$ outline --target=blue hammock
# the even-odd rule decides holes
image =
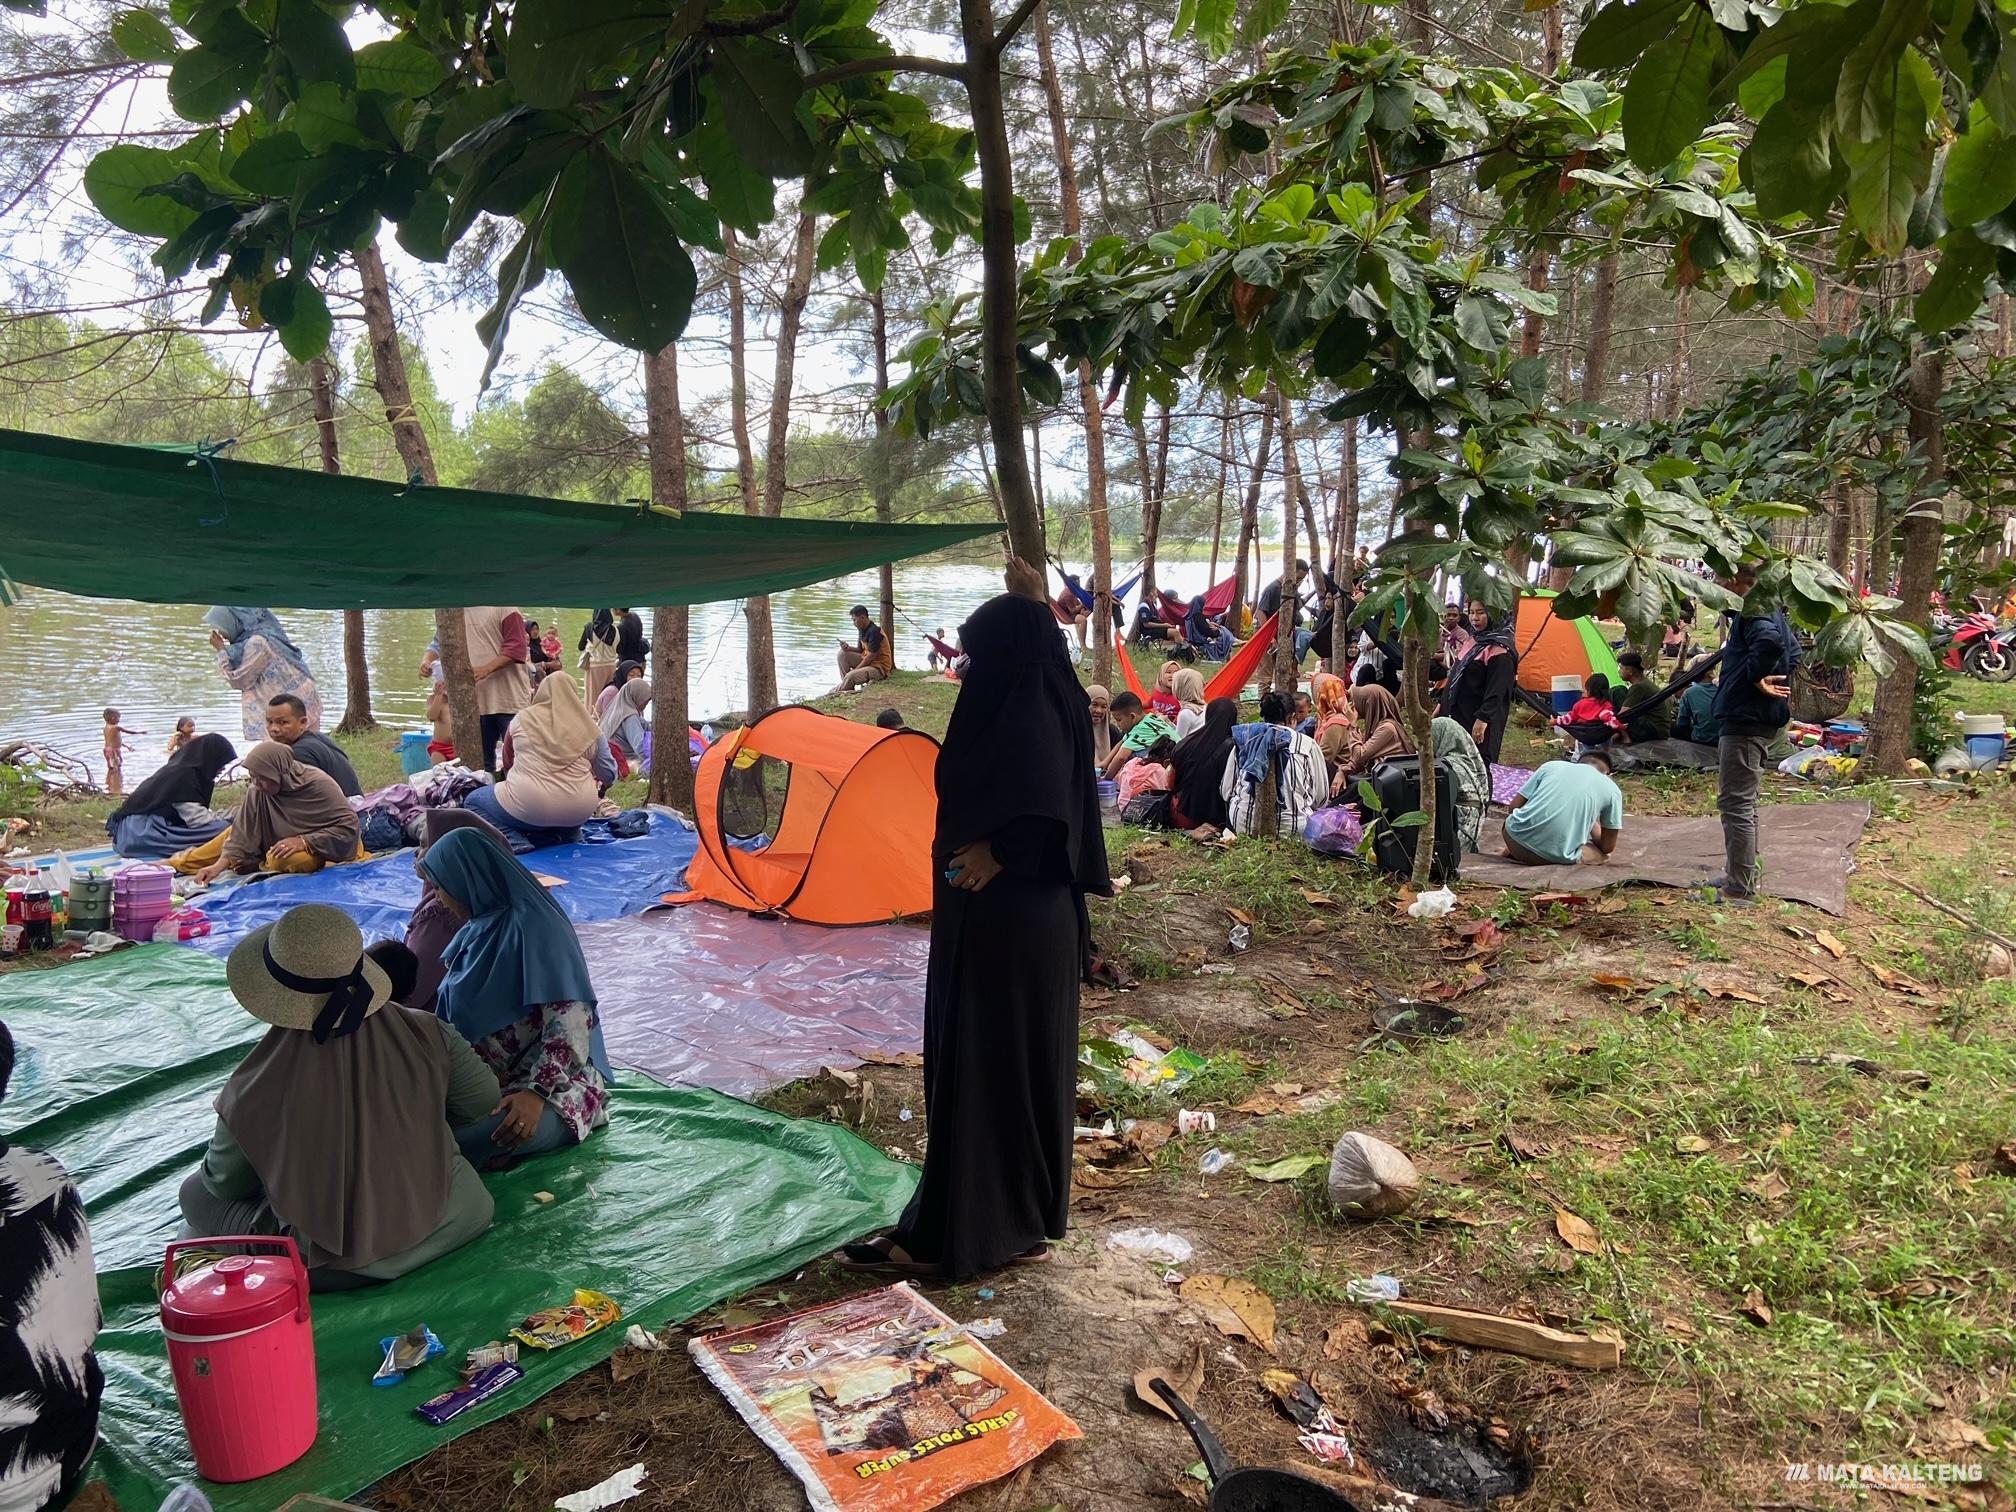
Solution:
[[[1094,607],[1095,597],[1092,591],[1083,587],[1078,576],[1063,572],[1060,568],[1060,575],[1075,597],[1089,610]],[[1145,568],[1137,568],[1133,575],[1113,590],[1112,597],[1116,603],[1123,600],[1145,573]]]

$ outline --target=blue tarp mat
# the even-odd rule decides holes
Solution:
[[[403,938],[406,922],[421,893],[412,851],[404,851],[307,875],[271,877],[202,899],[199,906],[213,925],[212,934],[188,943],[215,954],[224,954],[240,939],[302,903],[327,903],[339,907],[356,919],[367,939]],[[697,833],[676,819],[653,813],[651,834],[633,839],[558,846],[523,853],[520,858],[534,873],[562,880],[550,892],[577,925],[638,913],[659,902],[664,893],[684,890],[684,870],[697,848]]]

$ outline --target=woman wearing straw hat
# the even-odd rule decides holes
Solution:
[[[240,1005],[271,1028],[228,1079],[215,1104],[218,1119],[202,1164],[180,1188],[185,1238],[267,1233],[294,1238],[317,1290],[342,1289],[396,1278],[473,1240],[491,1224],[493,1200],[456,1145],[450,1128],[500,1107],[499,1083],[455,1031],[432,1016],[389,1001],[390,980],[365,953],[359,926],[335,906],[303,904],[239,942],[227,960],[227,982]]]

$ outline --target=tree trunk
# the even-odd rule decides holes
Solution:
[[[1229,406],[1221,421],[1218,479],[1215,498],[1209,567],[1207,573],[1207,590],[1216,584],[1223,530],[1224,508],[1228,481],[1230,438],[1230,413]]]
[[[378,728],[372,712],[369,670],[366,654],[364,617],[361,610],[343,610],[346,709],[335,733],[354,734]],[[342,473],[334,411],[335,374],[326,357],[317,357],[309,364],[309,381],[322,471],[328,475]]]
[[[375,241],[355,253],[374,377],[403,465],[427,487],[439,485],[430,446],[413,405],[411,389],[390,303],[389,282]],[[481,765],[481,728],[465,633],[463,605],[435,611],[437,640],[454,744],[460,762],[473,770]]]
[[[1018,362],[1017,253],[1014,209],[1013,154],[1006,123],[999,52],[989,0],[959,0],[958,13],[967,66],[966,84],[980,172],[982,291],[982,381],[987,418],[1011,549],[1028,563],[1040,566],[1046,555],[1042,522],[1023,444]],[[1095,603],[1094,619],[1110,628],[1110,620],[1099,621],[1100,607]]]
[[[728,296],[730,417],[737,461],[737,479],[743,514],[753,516],[762,514],[750,424],[747,374],[746,297],[743,275],[743,247],[733,229],[723,225],[724,265]],[[768,596],[750,596],[744,600],[743,611],[748,628],[745,663],[747,713],[753,714],[775,703],[774,645]],[[769,703],[758,699],[758,665],[769,668]],[[759,638],[766,651],[758,658]]]
[[[772,387],[767,414],[761,513],[772,518],[781,516],[788,479],[788,437],[797,345],[813,273],[816,218],[802,210],[797,219],[791,260],[779,308]],[[743,607],[748,624],[747,667],[749,712],[777,707],[779,700],[770,596],[750,595]],[[752,490],[744,488],[744,505],[747,510]]]
[[[1142,556],[1141,603],[1155,603],[1158,595],[1156,562],[1167,481],[1167,464],[1171,424],[1170,410],[1165,405],[1161,412],[1157,445],[1151,449],[1144,423],[1134,427],[1140,469],[1142,518],[1140,542]]]
[[[1090,624],[1094,681],[1110,685],[1113,667],[1112,602],[1113,571],[1107,469],[1100,399],[1089,364],[1079,365],[1078,388],[1085,432],[1087,500],[1092,550],[1093,603]],[[1059,178],[1060,220],[1062,234],[1072,242],[1071,261],[1081,256],[1082,215],[1074,158],[1045,0],[1033,14],[1040,77]],[[1041,558],[1030,558],[1016,538],[1012,515],[1009,536],[1018,554],[1040,566]],[[995,110],[1001,108],[996,77]],[[962,13],[977,0],[962,0]],[[1011,276],[1007,298],[1013,302],[1013,284]],[[1144,442],[1144,531],[1146,499]],[[979,103],[975,95],[975,118],[978,125]],[[1008,336],[1012,343],[1013,323],[1010,319]],[[1036,535],[1041,539],[1040,509]]]
[[[1604,403],[1618,275],[1618,255],[1613,252],[1597,262],[1590,304],[1581,391],[1581,401],[1587,405]]]
[[[1351,417],[1344,422],[1340,463],[1340,512],[1339,535],[1346,586],[1355,586],[1357,576],[1355,566],[1361,502],[1358,462],[1358,417]]]
[[[1903,521],[1899,583],[1900,615],[1925,630],[1930,624],[1930,604],[1943,537],[1943,499],[1945,492],[1945,457],[1942,419],[1939,408],[1944,378],[1944,353],[1920,345],[1913,358],[1907,389],[1910,440],[1920,466],[1915,498]],[[1871,774],[1898,777],[1912,755],[1912,709],[1920,670],[1914,660],[1896,654],[1892,671],[1879,679],[1869,723],[1869,739],[1865,763]]]
[[[1850,560],[1853,538],[1854,510],[1850,487],[1845,478],[1836,481],[1830,495],[1830,525],[1828,555],[1828,564],[1837,572],[1847,576],[1851,568]]]
[[[1292,406],[1284,395],[1282,406],[1281,440],[1284,465],[1293,482],[1291,503],[1298,506],[1309,549],[1309,561],[1312,567],[1320,567],[1323,562],[1321,533],[1318,528],[1310,494],[1301,471],[1293,423]],[[1292,511],[1287,521],[1291,536],[1293,532]]]
[[[1228,620],[1237,634],[1242,610],[1249,600],[1248,551],[1250,546],[1257,546],[1259,500],[1273,439],[1275,412],[1271,388],[1262,409],[1260,438],[1243,504],[1234,589]],[[1252,597],[1257,597],[1259,583],[1251,581]]]
[[[1560,69],[1562,50],[1562,21],[1559,5],[1551,5],[1541,13],[1541,55],[1539,72],[1550,81]],[[1527,287],[1537,293],[1548,292],[1550,277],[1550,255],[1544,244],[1536,244],[1529,254],[1526,270]],[[1523,313],[1520,341],[1520,356],[1529,358],[1540,356],[1545,319],[1538,311],[1527,310]]]
[[[653,749],[648,795],[650,801],[691,813],[694,800],[693,772],[689,756],[689,609],[684,604],[653,607],[652,667]],[[644,359],[651,502],[683,512],[688,506],[687,459],[678,382],[677,348],[671,344]]]
[[[876,517],[879,523],[888,524],[893,522],[893,499],[891,419],[883,403],[889,387],[887,318],[884,298],[879,290],[870,297],[876,380],[874,416],[876,435],[876,463],[873,486]],[[883,563],[878,573],[880,623],[883,633],[893,649],[896,633],[896,612],[893,563]]]
[[[1274,396],[1278,410],[1283,479],[1282,500],[1282,597],[1276,644],[1273,656],[1273,686],[1292,698],[1298,682],[1298,662],[1294,649],[1297,629],[1299,593],[1298,550],[1295,525],[1296,498],[1301,491],[1301,474],[1293,430],[1292,402],[1285,392],[1275,389]]]
[[[1415,830],[1416,845],[1411,883],[1418,889],[1428,886],[1435,847],[1434,818],[1438,804],[1437,775],[1434,764],[1431,726],[1434,707],[1429,688],[1430,647],[1424,631],[1411,620],[1401,640],[1403,715],[1419,759],[1421,812],[1428,816],[1429,824]]]
[[[1691,288],[1683,286],[1679,291],[1675,306],[1675,339],[1672,381],[1666,405],[1668,418],[1676,418],[1692,403],[1691,340]]]

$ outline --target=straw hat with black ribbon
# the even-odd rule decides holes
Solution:
[[[392,985],[383,970],[366,956],[359,925],[340,909],[329,905],[308,904],[292,908],[276,922],[250,933],[233,948],[226,962],[227,982],[235,998],[253,1017],[277,1027],[311,1032],[317,1044],[352,1033],[388,1001]]]

